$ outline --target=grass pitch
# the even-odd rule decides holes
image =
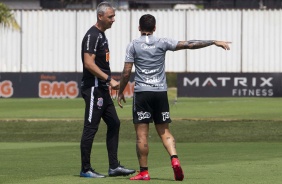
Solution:
[[[280,173],[282,169],[282,160],[281,155],[282,147],[281,143],[229,143],[178,143],[177,147],[183,169],[185,173],[185,180],[181,183],[204,184],[208,183],[215,184],[242,184],[259,183],[263,184],[270,183],[281,183],[282,177]],[[26,143],[0,143],[0,160],[1,164],[0,171],[0,183],[41,184],[61,183],[64,184],[97,183],[101,184],[112,183],[120,184],[137,182],[129,180],[129,176],[125,177],[109,177],[102,179],[87,179],[79,177],[80,156],[78,143],[56,143],[52,142],[36,143],[24,142]],[[161,143],[150,143],[149,168],[151,179],[150,183],[163,184],[173,183],[173,173],[170,165],[169,158]],[[138,169],[138,165],[135,153],[135,147],[134,143],[121,143],[119,149],[119,157],[121,163],[131,168]],[[94,143],[93,148],[92,159],[95,164],[95,168],[101,173],[106,174],[108,169],[105,143]]]
[[[176,139],[178,152],[185,175],[183,183],[196,184],[248,184],[252,183],[256,184],[281,183],[282,177],[280,173],[282,169],[282,98],[175,98],[175,92],[169,93],[172,120],[171,131]],[[79,177],[80,161],[79,143],[83,124],[84,101],[80,99],[0,99],[0,183],[32,184],[37,183],[47,184],[52,183],[95,183],[104,184],[113,182],[120,184],[137,182],[131,181],[126,177],[109,177],[102,179],[87,179]],[[159,184],[166,184],[174,182],[168,154],[163,147],[152,124],[149,137],[150,141],[149,168],[151,179],[150,183]],[[120,133],[119,159],[122,165],[139,170],[135,150],[135,134],[132,123],[131,112],[132,102],[130,98],[123,109],[116,107],[122,123]],[[94,167],[103,174],[107,174],[108,164],[105,142],[106,125],[102,122],[96,136],[91,158]]]

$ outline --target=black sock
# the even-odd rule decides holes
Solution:
[[[140,172],[147,171],[148,171],[148,167],[141,167],[140,165]]]
[[[173,158],[178,158],[178,156],[176,155],[172,155],[171,157],[171,161]]]

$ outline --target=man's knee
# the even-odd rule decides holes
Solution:
[[[111,121],[106,122],[107,126],[111,128],[116,128],[117,130],[120,126],[120,120],[118,118],[114,118],[110,120]]]

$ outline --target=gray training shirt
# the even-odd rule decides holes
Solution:
[[[133,62],[135,66],[135,85],[134,90],[135,92],[148,91],[167,91],[167,87],[165,69],[165,55],[167,50],[174,51],[178,42],[178,41],[166,38],[158,38],[152,35],[146,36],[142,36],[132,41],[127,47],[126,53],[125,62]]]

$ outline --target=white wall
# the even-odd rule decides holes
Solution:
[[[264,72],[269,72],[267,71],[276,72],[282,72],[282,34],[282,10],[262,11],[253,11],[247,10],[243,12],[242,37],[242,68],[243,72],[257,72],[255,71]]]
[[[213,46],[197,50],[185,50],[167,53],[166,70],[169,72],[282,72],[282,35],[282,10],[266,10],[262,11],[258,10],[140,10],[136,11],[122,10],[116,10],[116,20],[111,29],[105,31],[110,43],[111,60],[110,62],[113,73],[122,71],[126,46],[133,39],[139,36],[138,27],[138,23],[140,16],[146,13],[152,14],[157,18],[156,36],[173,38],[177,40],[186,40],[201,39],[206,40],[211,39],[232,41],[231,50],[227,51]],[[0,27],[0,72],[81,72],[82,68],[80,55],[81,41],[85,33],[96,21],[96,11],[84,10],[73,11],[59,10],[19,10],[14,12],[17,20],[22,28],[21,32],[14,31]]]

